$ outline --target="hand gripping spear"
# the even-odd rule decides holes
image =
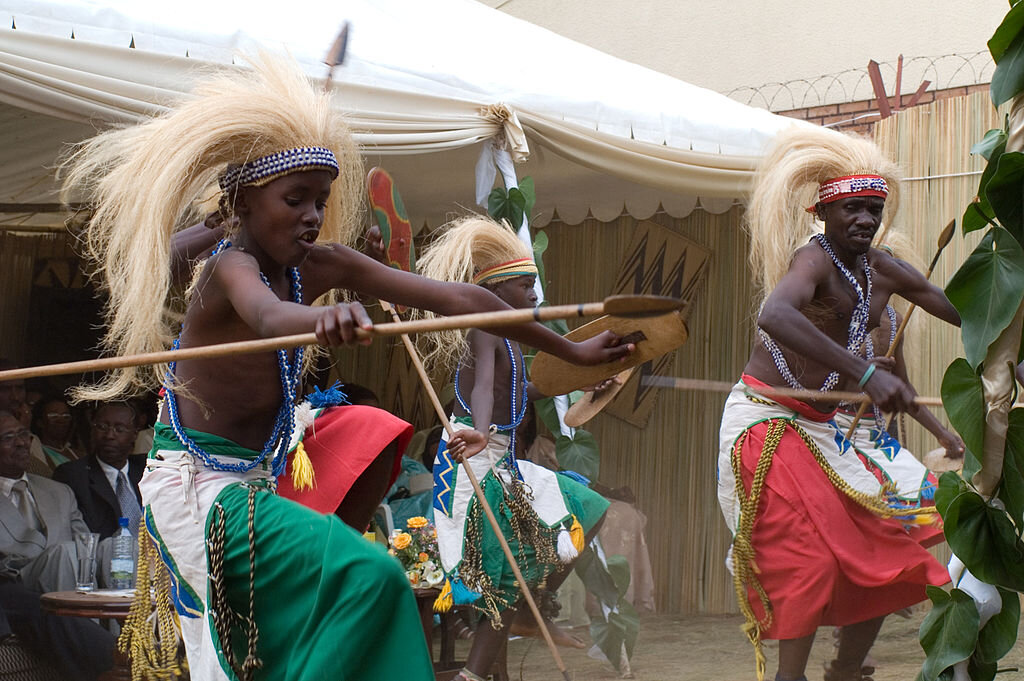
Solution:
[[[951,220],[941,232],[938,240],[937,249],[925,275],[926,280],[930,279],[941,253],[951,240],[955,229],[955,220]],[[916,304],[911,304],[906,313],[884,357],[891,358],[901,340],[908,322],[916,308]],[[847,440],[851,439],[855,430],[867,408],[869,402],[862,402],[846,434]]]

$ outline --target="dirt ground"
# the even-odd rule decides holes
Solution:
[[[637,646],[631,663],[635,678],[650,681],[752,681],[755,677],[752,649],[739,629],[743,618],[736,616],[681,616],[652,615],[643,617]],[[918,642],[918,628],[927,611],[926,605],[918,605],[909,620],[890,615],[871,654],[879,661],[873,681],[914,681],[923,660],[923,653]],[[508,670],[511,681],[560,681],[561,677],[543,641],[518,639],[509,643]],[[582,650],[561,648],[561,652],[572,681],[601,681],[621,678],[609,664],[592,659]],[[824,662],[832,657],[832,628],[823,628],[819,634],[808,665],[807,678],[811,681],[821,681]],[[1002,661],[1000,668],[1017,667],[1022,671],[999,673],[997,681],[1024,680],[1024,626],[1016,646]],[[777,660],[777,645],[770,641],[764,644],[768,661],[768,679],[774,678]],[[457,646],[458,657],[463,660],[469,643],[460,641]],[[589,641],[585,628],[574,633]]]

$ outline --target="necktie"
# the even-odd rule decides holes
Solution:
[[[121,516],[127,518],[129,522],[129,528],[133,536],[137,535],[139,522],[141,513],[141,508],[137,498],[128,480],[123,471],[119,471],[115,492],[119,503]]]
[[[30,527],[35,530],[40,530],[42,526],[40,522],[31,496],[25,480],[19,480],[15,482],[12,491],[12,500],[21,513]]]

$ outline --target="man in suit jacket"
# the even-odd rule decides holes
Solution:
[[[103,539],[117,532],[119,517],[128,517],[130,530],[136,535],[141,511],[141,496],[138,485],[146,466],[146,454],[132,455],[137,433],[136,411],[128,402],[102,403],[95,412],[91,427],[89,455],[84,458],[63,464],[54,471],[53,479],[71,487],[86,524]]]
[[[114,636],[90,620],[53,615],[43,612],[39,604],[40,591],[75,589],[76,554],[73,539],[75,532],[90,532],[76,506],[73,493],[67,486],[33,474],[24,473],[31,457],[29,450],[29,432],[12,413],[0,410],[0,614],[0,635],[15,634],[38,654],[49,656],[67,679],[92,679],[113,665]]]
[[[67,486],[43,477],[25,472],[30,458],[28,432],[10,412],[0,412],[4,440],[0,444],[0,577],[16,578],[31,588],[46,591],[75,589],[77,556],[74,546],[74,533],[90,531],[78,509],[73,493]]]

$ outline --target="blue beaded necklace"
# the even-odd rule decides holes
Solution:
[[[179,419],[176,399],[172,390],[167,386],[165,400],[168,408],[168,417],[173,431],[178,439],[192,455],[200,459],[204,465],[214,470],[232,472],[247,472],[262,464],[272,453],[271,464],[275,477],[284,472],[290,438],[294,425],[294,406],[300,381],[305,348],[299,347],[295,352],[293,360],[289,363],[287,351],[282,349],[276,352],[280,371],[283,397],[272,431],[259,455],[251,462],[225,463],[208,453],[187,435]],[[302,304],[302,290],[301,275],[298,268],[289,268],[291,300],[298,304]],[[167,385],[173,385],[176,362],[170,362],[167,374]],[[211,255],[215,255],[231,245],[229,241],[221,240]],[[260,278],[267,287],[271,289],[271,283],[261,271]],[[172,348],[178,350],[180,344],[180,336],[174,342]]]
[[[896,313],[892,305],[887,304],[885,310],[890,322],[889,347],[892,347],[897,332]],[[869,333],[864,344],[864,357],[869,361],[875,358],[872,338]],[[873,412],[877,423],[881,423],[883,419],[881,411],[876,404],[872,403]]]
[[[527,383],[524,375],[520,375],[519,367],[523,362],[523,356],[520,348],[518,354],[518,364],[512,346],[508,339],[503,339],[512,368],[512,378],[510,388],[510,423],[505,425],[489,424],[498,431],[510,433],[509,451],[513,467],[518,471],[518,467],[514,465],[516,456],[516,431],[525,416],[527,404]],[[455,395],[461,407],[468,415],[473,416],[469,405],[463,397],[459,389],[461,364],[456,368],[455,383]]]
[[[823,234],[815,234],[814,238],[829,257],[840,272],[853,287],[857,295],[857,302],[852,313],[849,326],[847,348],[851,353],[858,354],[868,332],[872,284],[870,267],[865,256],[858,256],[858,261],[862,266],[865,277],[866,287],[862,288],[856,278],[837,257],[827,237]],[[780,374],[792,388],[800,390],[806,389],[792,373],[781,350],[771,337],[764,330],[758,329],[762,342],[771,355]],[[840,376],[837,370],[829,373],[819,391],[824,392],[833,390],[838,383]]]

